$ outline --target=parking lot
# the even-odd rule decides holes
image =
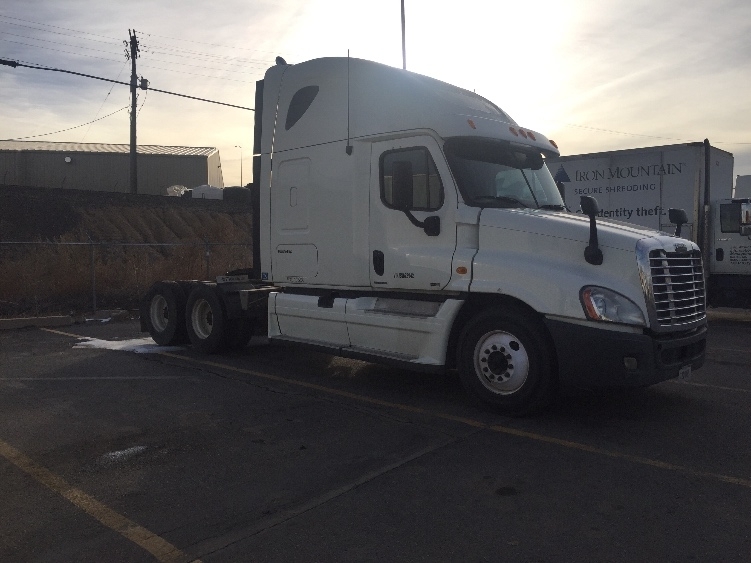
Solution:
[[[0,331],[0,561],[514,561],[533,562],[610,561],[750,561],[751,549],[751,323],[711,321],[707,363],[686,382],[671,381],[645,389],[606,392],[568,391],[551,410],[533,418],[508,418],[483,409],[466,398],[456,375],[426,375],[254,341],[241,352],[208,357],[196,355],[188,348],[167,349],[145,346],[136,320],[54,328]]]

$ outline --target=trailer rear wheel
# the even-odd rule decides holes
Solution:
[[[555,383],[550,347],[542,327],[527,315],[514,310],[502,314],[488,314],[480,316],[466,327],[461,340],[458,362],[461,381],[469,394],[480,401],[494,405],[506,414],[519,416],[536,412],[549,405],[553,398]]]
[[[147,330],[156,343],[162,346],[185,344],[188,340],[184,317],[184,307],[185,299],[184,294],[180,286],[174,282],[163,281],[155,283],[147,293],[141,303],[140,312],[143,327]]]
[[[224,336],[227,325],[227,319],[220,299],[212,287],[205,285],[198,285],[193,289],[188,298],[185,313],[188,336],[193,348],[204,354],[214,354],[221,350],[225,342]]]

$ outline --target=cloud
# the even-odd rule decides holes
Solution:
[[[494,101],[526,127],[534,128],[556,139],[567,154],[707,138],[734,143],[751,142],[751,120],[746,101],[751,85],[751,4],[741,0],[688,4],[674,0],[540,1],[532,5],[467,0],[457,9],[423,0],[406,0],[408,68],[475,91]],[[327,0],[228,0],[221,2],[136,0],[127,5],[91,0],[34,0],[13,3],[0,14],[0,55],[110,78],[130,79],[122,42],[135,27],[142,47],[137,70],[156,88],[246,106],[254,104],[255,83],[278,54],[293,63],[321,56],[355,56],[401,67],[401,31],[399,2]],[[4,136],[24,136],[79,125],[128,104],[128,87],[50,72],[0,67]],[[151,92],[139,98],[139,143],[218,146],[227,185],[239,183],[239,151],[234,145],[243,145],[244,170],[250,170],[253,118],[251,113]],[[129,142],[128,115],[122,112],[83,129],[43,138],[56,141]],[[750,145],[721,145],[736,154],[737,173],[751,173]]]

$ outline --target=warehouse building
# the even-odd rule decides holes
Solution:
[[[29,141],[0,141],[0,176],[2,184],[8,186],[42,187],[126,193],[130,191],[130,148],[127,144],[76,143]],[[220,188],[224,188],[219,151],[214,147],[195,147],[140,145],[138,149],[138,194],[167,195],[167,188],[174,185],[181,185],[190,188],[206,184]]]

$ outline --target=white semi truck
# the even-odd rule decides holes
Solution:
[[[582,200],[588,216],[568,212],[543,159],[559,156],[557,146],[543,135],[520,126],[493,103],[473,93],[424,76],[364,60],[327,57],[293,65],[279,64],[269,69],[256,91],[252,268],[218,277],[216,282],[168,281],[155,283],[142,301],[141,327],[163,346],[188,341],[194,349],[206,354],[247,344],[251,333],[265,333],[270,340],[311,347],[331,354],[437,373],[455,368],[471,396],[513,414],[537,411],[548,404],[561,384],[591,387],[644,386],[691,373],[704,362],[706,333],[705,291],[701,253],[694,242],[636,226],[597,220],[597,202],[590,197]]]
[[[702,251],[708,279],[707,296],[709,305],[751,307],[751,200],[738,195],[733,199],[733,155],[710,145],[709,140],[703,142],[678,144],[549,158],[547,164],[556,181],[563,183],[565,196],[573,210],[577,210],[579,197],[583,195],[596,197],[600,207],[599,216],[627,222],[657,230],[673,230],[667,213],[670,208],[685,209],[689,220],[682,228],[682,236],[696,242]]]

